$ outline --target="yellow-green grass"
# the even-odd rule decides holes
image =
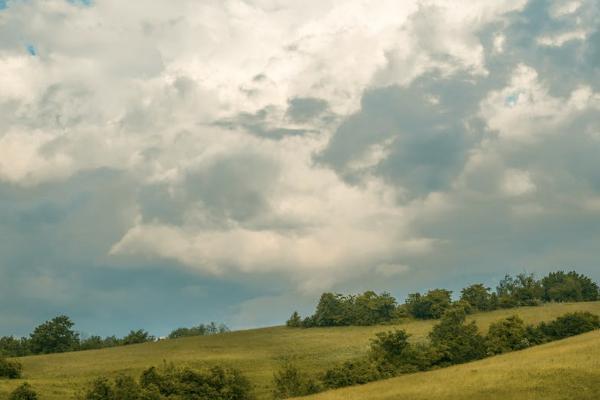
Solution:
[[[512,400],[600,400],[600,330],[586,334],[528,349],[457,366],[426,372],[406,375],[361,386],[357,386],[326,392],[313,396],[302,398],[306,400],[485,400],[493,399]]]
[[[378,332],[393,329],[395,326],[374,326],[370,327],[351,327],[300,329],[275,327],[242,331],[207,337],[196,337],[119,347],[101,350],[26,357],[18,359],[24,366],[24,380],[0,380],[0,399],[6,398],[8,393],[26,379],[40,394],[40,400],[67,400],[94,378],[101,375],[114,375],[121,373],[136,375],[149,366],[162,364],[164,360],[180,365],[196,367],[219,365],[239,368],[252,382],[259,400],[271,398],[273,373],[284,358],[290,358],[302,369],[315,373],[325,370],[338,362],[362,355],[368,350],[370,340]],[[538,307],[529,307],[476,314],[471,317],[476,321],[484,332],[492,322],[516,313],[527,322],[532,323],[553,319],[565,313],[580,310],[600,314],[600,302],[589,303],[551,304]],[[399,326],[411,333],[414,340],[424,339],[436,321],[410,321]]]

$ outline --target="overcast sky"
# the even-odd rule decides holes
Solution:
[[[161,336],[174,327],[216,320],[237,328],[281,324],[294,309],[309,313],[321,291],[387,290],[402,299],[411,291],[445,286],[454,290],[478,280],[492,286],[506,273],[537,273],[571,267],[600,281],[600,5],[599,1],[497,0],[200,0],[0,0],[0,335],[27,334],[37,324],[58,314],[69,314],[83,333],[120,334],[141,327]]]

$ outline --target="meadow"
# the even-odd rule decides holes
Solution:
[[[185,338],[96,350],[18,358],[24,369],[23,380],[0,381],[0,398],[6,398],[9,392],[24,381],[28,381],[38,392],[41,400],[69,400],[93,379],[99,375],[112,376],[121,373],[137,375],[147,367],[168,362],[195,367],[221,365],[240,369],[253,383],[258,400],[271,399],[273,373],[285,359],[291,360],[304,370],[317,374],[338,362],[365,354],[375,333],[392,329],[393,325],[380,326],[320,328],[309,329],[274,327],[240,331],[211,336]],[[570,390],[581,390],[584,399],[589,386],[587,381],[599,381],[600,333],[594,333],[506,355],[446,369],[410,375],[364,386],[323,393],[314,399],[391,399],[400,398],[428,399],[465,398],[457,395],[464,390],[470,390],[469,398],[488,398],[488,393],[496,393],[504,398],[542,398],[535,393],[544,393],[554,389],[547,379],[553,379],[558,386],[557,376],[575,385]],[[551,320],[567,312],[584,311],[600,314],[600,302],[581,303],[564,303],[480,313],[471,316],[485,333],[489,324],[507,316],[518,314],[527,324]],[[400,326],[412,335],[412,340],[423,340],[436,321],[408,321]],[[517,388],[513,397],[502,394],[513,387]],[[442,397],[426,397],[433,390]],[[569,398],[558,395],[546,399]],[[531,397],[518,397],[518,392]],[[528,381],[520,387],[519,380]],[[519,368],[512,368],[513,362]]]

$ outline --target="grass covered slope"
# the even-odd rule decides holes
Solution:
[[[539,399],[550,400],[574,399],[583,400],[597,400],[600,395],[600,331],[595,331],[590,333],[555,342],[470,363],[432,371],[408,375],[364,385],[335,390],[304,398],[308,400],[397,400],[450,400],[461,399],[483,400],[492,399],[515,400]]]
[[[18,360],[23,364],[24,380],[0,381],[0,398],[6,398],[8,393],[26,379],[40,394],[41,400],[69,400],[75,392],[99,375],[114,375],[120,372],[130,373],[136,375],[149,366],[162,364],[163,360],[196,367],[216,364],[240,369],[253,383],[259,400],[271,398],[273,372],[278,368],[283,357],[291,357],[299,367],[311,372],[324,371],[335,363],[365,354],[371,340],[377,332],[393,329],[393,326],[372,326],[368,327],[350,327],[299,329],[276,327],[235,332],[215,336],[187,338],[90,351],[25,357]],[[585,311],[600,314],[600,301],[591,303],[549,304],[538,307],[528,307],[483,313],[471,316],[485,332],[490,323],[517,313],[526,323],[536,323],[553,319],[568,312]],[[413,321],[400,325],[417,340],[424,338],[437,321]],[[483,362],[491,362],[494,358]]]

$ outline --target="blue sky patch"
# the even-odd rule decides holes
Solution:
[[[93,1],[91,0],[66,0],[70,3],[74,5],[79,5],[88,7],[91,6]]]
[[[27,52],[32,56],[37,56],[37,50],[35,46],[31,44],[28,44],[26,47]]]
[[[7,7],[7,0],[0,0],[0,10],[6,9]]]

